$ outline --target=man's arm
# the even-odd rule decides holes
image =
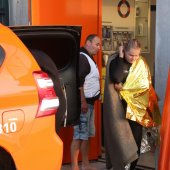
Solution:
[[[80,89],[81,101],[81,112],[83,113],[87,113],[88,109],[88,107],[84,93],[84,88],[82,87],[78,88]]]
[[[87,104],[84,92],[84,88],[83,88],[85,80],[85,77],[89,74],[90,70],[90,66],[86,57],[82,55],[80,55],[79,66],[79,79],[80,85],[79,90],[80,88],[81,102],[81,112],[83,113],[87,113],[88,109],[88,104]]]

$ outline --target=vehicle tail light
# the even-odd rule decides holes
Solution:
[[[36,117],[36,118],[41,117],[48,116],[56,113],[59,106],[59,100],[54,90],[54,85],[52,80],[48,75],[47,73],[41,71],[37,71],[32,73],[36,81],[38,89],[39,100],[39,104],[38,111]]]

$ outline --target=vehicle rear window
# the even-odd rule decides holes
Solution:
[[[23,34],[19,35],[19,37],[26,46],[30,49],[36,49],[44,52],[49,56],[50,56],[56,65],[59,71],[60,70],[64,68],[70,64],[74,59],[75,61],[75,57],[77,54],[77,48],[78,48],[75,40],[73,36],[69,33],[64,32],[60,31],[61,32],[37,32],[35,33],[31,32],[27,32]]]
[[[2,47],[0,45],[0,67],[2,65],[5,57],[5,53]]]

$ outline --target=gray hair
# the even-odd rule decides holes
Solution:
[[[92,41],[95,37],[99,37],[98,36],[97,34],[92,34],[88,35],[85,41],[85,42],[90,41]]]

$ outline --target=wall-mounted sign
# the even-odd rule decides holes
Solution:
[[[118,4],[117,8],[119,16],[123,18],[125,18],[129,16],[130,12],[130,5],[128,1],[126,0],[121,0]],[[126,7],[126,11],[124,12],[123,10],[123,13],[121,9],[122,5],[125,5]]]

